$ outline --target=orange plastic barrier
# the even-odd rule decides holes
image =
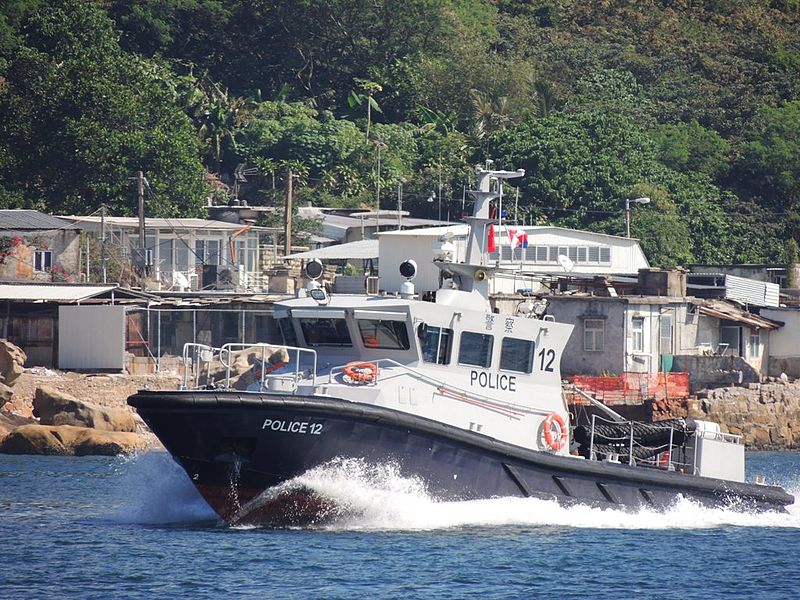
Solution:
[[[681,372],[636,373],[628,372],[618,376],[574,376],[569,379],[575,386],[607,405],[624,404],[635,404],[642,403],[646,400],[681,399],[689,397],[689,374]],[[587,400],[577,393],[570,391],[567,397],[568,402],[575,404],[589,404]]]

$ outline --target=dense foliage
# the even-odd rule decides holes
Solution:
[[[624,233],[624,199],[648,195],[652,203],[635,206],[631,228],[653,263],[782,261],[787,258],[790,239],[800,240],[800,8],[799,0],[639,0],[125,0],[6,0],[0,7],[0,207],[37,207],[56,213],[92,212],[103,202],[117,214],[133,214],[136,202],[131,176],[143,169],[153,191],[149,212],[161,215],[201,215],[207,192],[204,172],[230,183],[237,164],[257,170],[239,192],[251,202],[280,204],[287,168],[294,172],[299,199],[316,205],[395,208],[402,188],[403,208],[418,216],[458,215],[473,164],[493,157],[499,166],[524,167],[528,174],[520,183],[517,222],[557,224],[619,234]]]

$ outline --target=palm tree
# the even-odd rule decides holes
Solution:
[[[470,92],[474,111],[473,116],[474,134],[480,144],[486,141],[485,154],[489,155],[489,139],[492,134],[504,130],[511,122],[510,107],[507,95],[491,98],[486,94],[472,88]]]
[[[366,139],[368,142],[370,130],[372,109],[382,114],[380,107],[374,98],[374,94],[381,92],[383,88],[380,84],[368,80],[356,79],[355,81],[361,89],[363,93],[359,93],[354,90],[351,91],[348,97],[348,104],[352,109],[366,103],[367,107],[367,116]]]

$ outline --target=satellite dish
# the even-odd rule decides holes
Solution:
[[[177,271],[173,273],[173,288],[177,288],[179,292],[180,291],[185,291],[190,287],[190,283],[188,277],[183,273]]]
[[[561,265],[565,272],[569,273],[573,270],[575,266],[574,261],[567,256],[560,253],[557,258],[560,265]]]

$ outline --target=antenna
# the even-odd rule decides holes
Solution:
[[[254,167],[246,168],[246,163],[239,163],[234,170],[233,200],[238,202],[238,195],[241,183],[247,183],[246,175],[253,175],[258,173],[258,169]]]
[[[574,261],[567,256],[560,253],[557,258],[560,265],[561,265],[565,272],[569,273],[573,270],[575,266]]]

